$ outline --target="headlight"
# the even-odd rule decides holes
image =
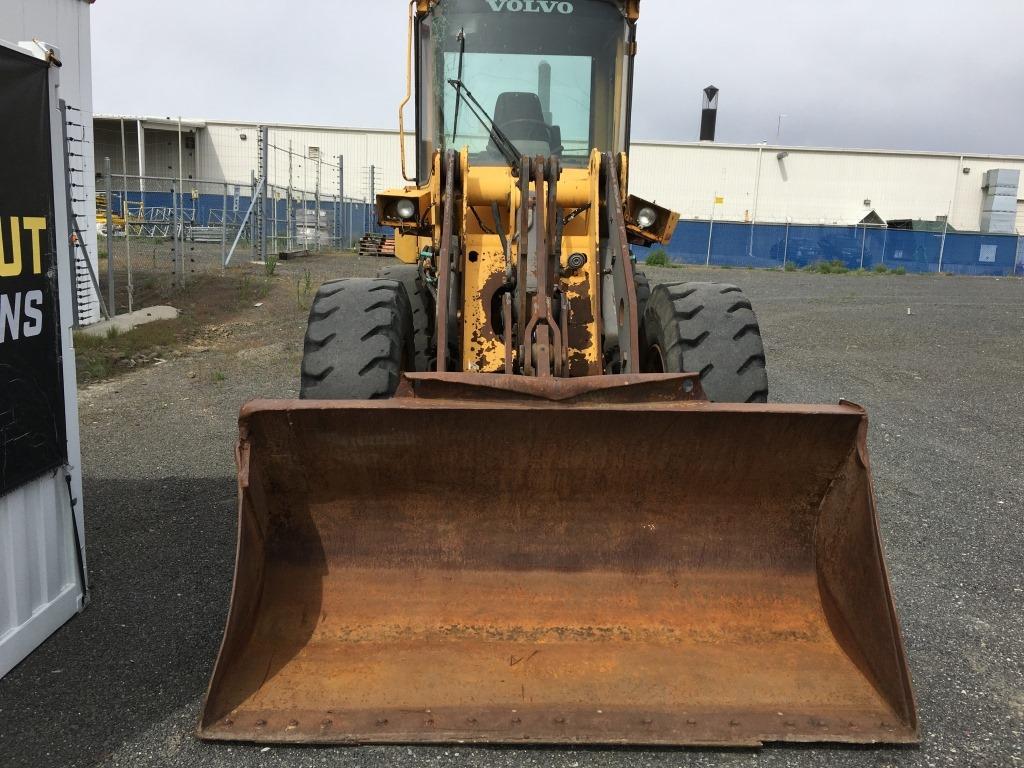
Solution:
[[[411,220],[416,216],[417,210],[415,203],[411,200],[407,199],[402,199],[397,202],[395,209],[399,218],[406,221]]]
[[[636,217],[637,224],[641,229],[648,230],[656,224],[658,217],[657,213],[653,208],[645,207],[639,210]]]

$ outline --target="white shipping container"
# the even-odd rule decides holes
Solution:
[[[73,58],[65,60],[63,69],[50,66],[50,141],[53,160],[52,180],[54,191],[54,237],[58,245],[57,262],[64,408],[67,442],[67,464],[0,497],[0,678],[6,674],[85,605],[86,596],[82,480],[75,361],[72,332],[73,319],[71,255],[60,247],[69,242],[67,206],[65,195],[64,154],[58,85],[65,74],[75,80],[78,61]],[[23,48],[0,40],[0,46],[42,59],[45,55],[38,45],[27,43]],[[59,5],[84,5],[78,0],[60,0]],[[11,34],[10,26],[0,26],[0,36]],[[33,37],[45,40],[49,27]],[[32,0],[35,5],[53,4]]]

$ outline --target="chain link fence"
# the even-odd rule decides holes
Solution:
[[[104,296],[109,296],[111,283],[118,312],[136,310],[135,294],[139,278],[180,288],[200,274],[307,253],[356,249],[367,234],[389,237],[390,231],[377,226],[374,201],[380,175],[372,166],[363,170],[364,183],[350,195],[345,190],[344,157],[322,158],[308,148],[301,152],[277,145],[265,129],[258,138],[258,152],[247,183],[127,174],[113,169],[109,158],[101,158],[97,182],[96,217]]]
[[[362,255],[381,255],[392,252],[391,232],[377,226],[373,201],[378,191],[402,183],[396,152],[393,165],[372,165],[390,152],[391,136],[353,141],[350,136],[296,126],[263,126],[165,119],[98,118],[94,121],[97,199],[95,212],[102,264],[98,272],[108,298],[110,285],[116,286],[116,311],[136,307],[134,290],[144,269],[144,281],[172,288],[183,286],[198,275],[291,257],[303,253],[356,251]]]

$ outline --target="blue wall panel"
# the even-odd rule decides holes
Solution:
[[[377,226],[375,207],[369,203],[347,201],[344,206],[338,206],[332,201],[321,201],[320,209],[326,216],[331,237],[343,237],[351,221],[352,237],[358,237],[367,232],[391,235],[392,229]],[[204,194],[194,199],[187,194],[183,201],[185,218],[199,226],[220,225],[224,200],[222,194]],[[174,208],[174,198],[170,192],[130,192],[127,196],[131,213],[137,213],[139,203],[149,210]],[[271,220],[267,234],[274,235],[275,205],[278,232],[283,237],[287,233],[287,200],[271,201]],[[229,222],[239,223],[248,210],[251,203],[251,196],[240,194],[236,213],[234,195],[229,195],[227,201]],[[111,206],[115,215],[123,215],[122,201],[123,193],[115,192],[112,197]],[[316,200],[306,200],[305,207],[310,211],[316,211]],[[292,212],[301,210],[303,206],[301,200],[292,203]],[[340,220],[335,221],[336,209]]]
[[[802,268],[821,262],[840,262],[852,271],[861,268],[871,270],[881,265],[891,269],[901,268],[913,273],[944,272],[964,275],[995,276],[1013,275],[1024,272],[1024,237],[971,233],[938,233],[876,228],[808,225],[751,224],[686,220],[679,223],[672,241],[664,249],[671,260],[679,263],[701,265],[708,263],[710,237],[710,265],[717,266],[780,268],[787,264]]]

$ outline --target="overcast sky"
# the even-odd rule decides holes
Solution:
[[[634,117],[635,138],[690,141],[697,139],[701,89],[711,82],[722,89],[718,139],[729,142],[776,142],[779,114],[784,114],[781,143],[798,145],[937,150],[955,152],[1024,154],[1024,0],[714,0],[643,0]],[[387,128],[397,127],[396,107],[404,92],[405,0],[213,0],[98,0],[92,11],[95,108],[97,112]]]

